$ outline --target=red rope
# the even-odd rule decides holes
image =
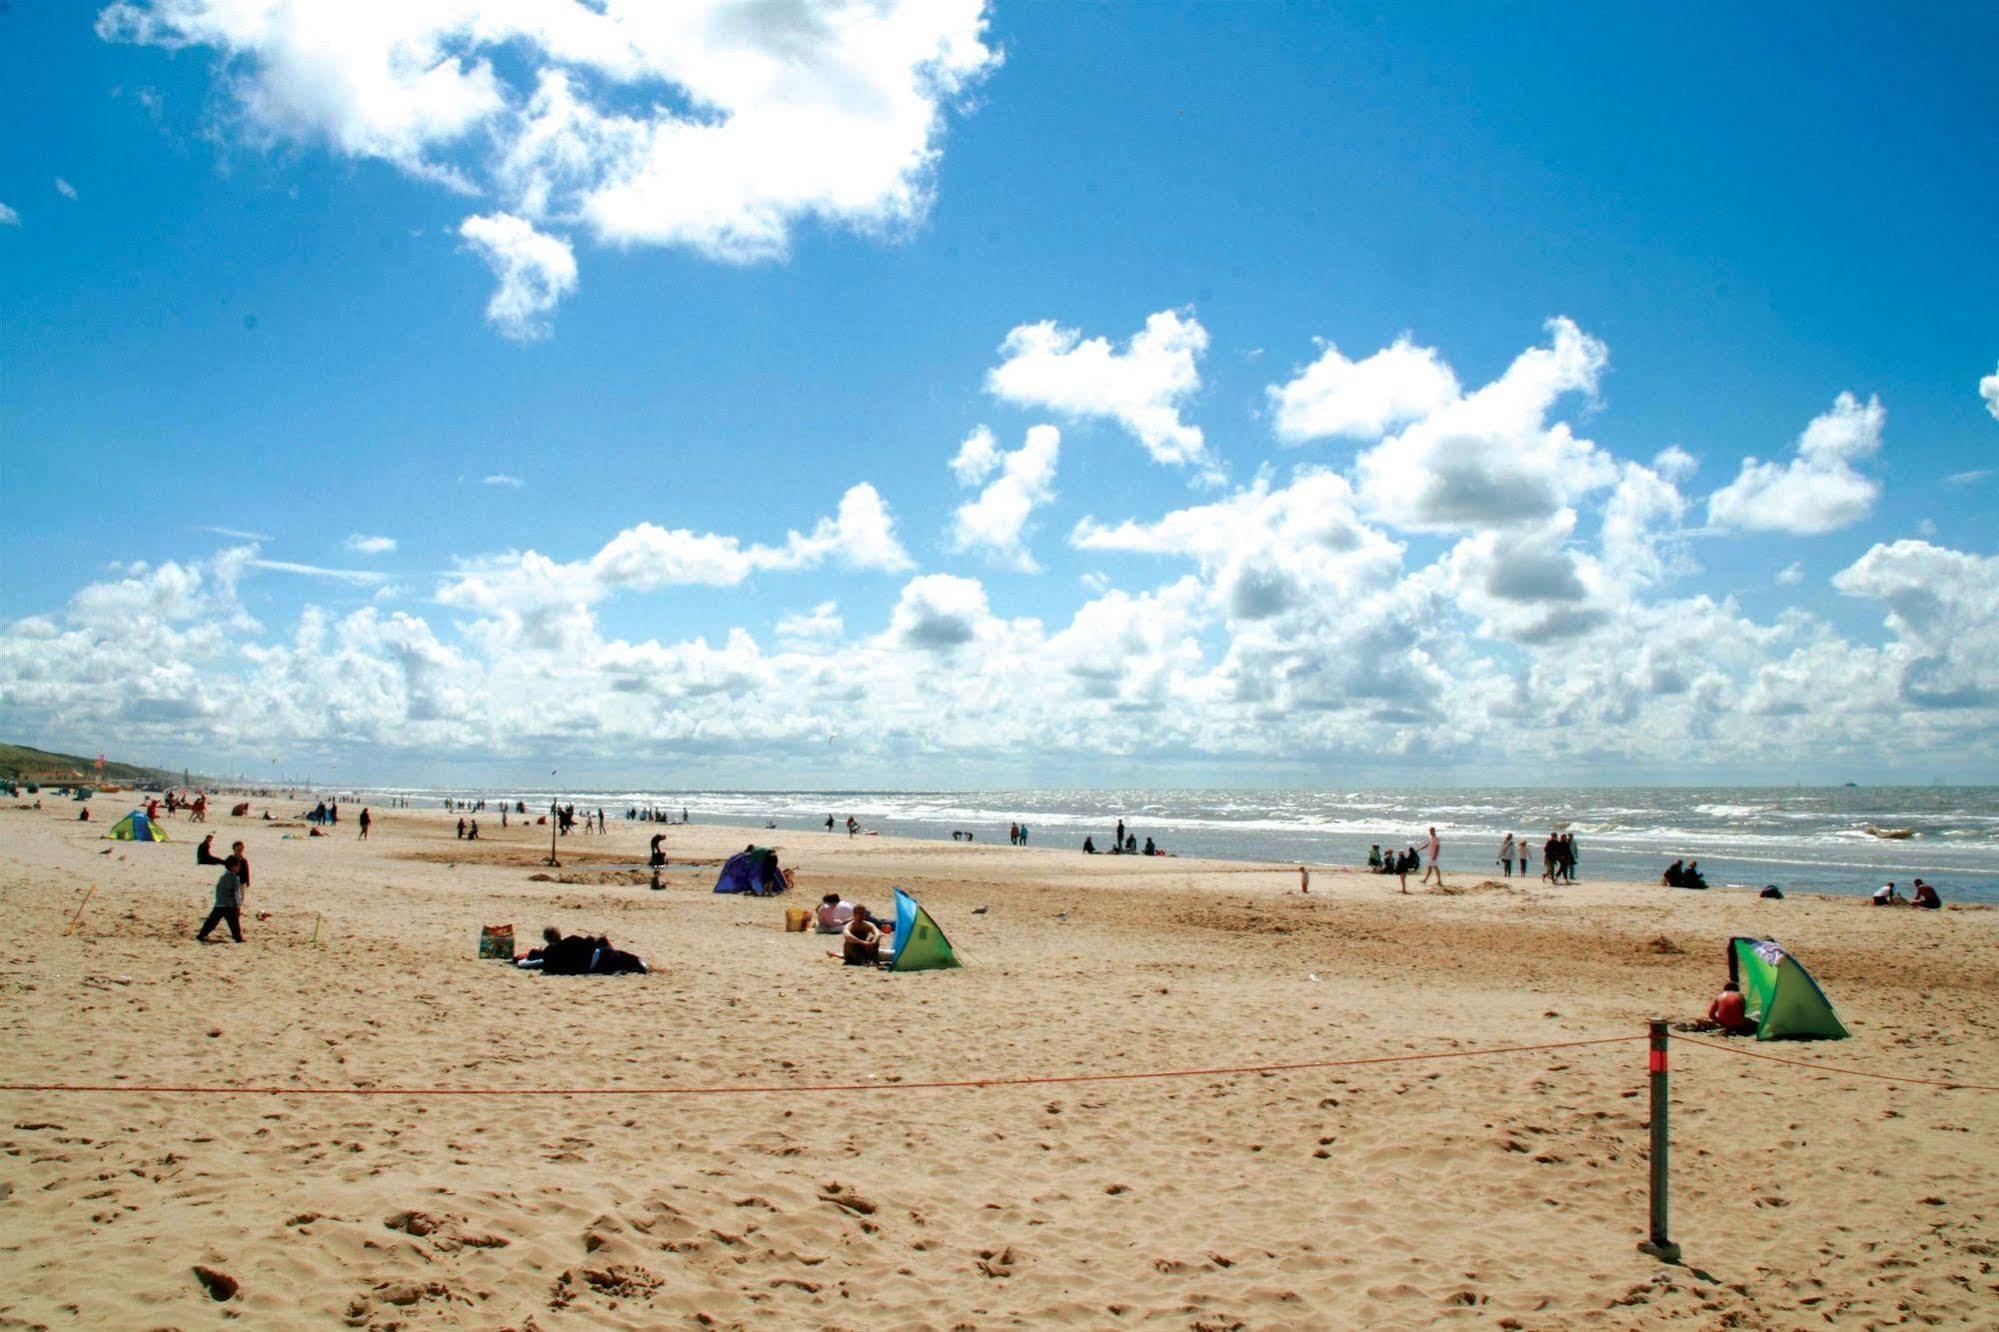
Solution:
[[[1675,1041],[1745,1057],[1812,1069],[1823,1073],[1859,1077],[1892,1082],[1934,1086],[1952,1089],[1999,1091],[1999,1085],[1993,1085],[1885,1074],[1776,1056],[1683,1036],[1674,1036]]]
[[[631,1088],[602,1087],[586,1088],[320,1087],[164,1085],[3,1084],[0,1092],[109,1093],[140,1093],[156,1095],[236,1095],[489,1097],[570,1096],[692,1096],[946,1089],[1177,1079],[1390,1064],[1605,1045],[1647,1039],[1642,1033],[1626,1036],[1466,1050],[1278,1064],[1121,1073],[1078,1074],[897,1083],[876,1081],[863,1083]]]

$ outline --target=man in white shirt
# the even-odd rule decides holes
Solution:
[[[1418,885],[1429,883],[1433,875],[1438,886],[1443,887],[1443,882],[1439,866],[1440,842],[1436,829],[1431,826],[1425,848],[1427,867]]]

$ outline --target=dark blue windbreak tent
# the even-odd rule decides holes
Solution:
[[[770,895],[784,892],[786,888],[775,850],[753,846],[731,857],[723,866],[714,889],[715,893],[747,893],[755,895]]]

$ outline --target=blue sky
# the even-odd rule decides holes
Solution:
[[[1999,563],[1994,544],[1999,377],[1999,187],[1975,150],[1999,119],[1991,9],[1607,12],[1545,7],[906,5],[854,24],[837,4],[779,26],[768,9],[689,5],[687,23],[551,0],[507,32],[460,0],[366,21],[333,4],[286,0],[269,26],[224,5],[15,6],[0,15],[0,99],[18,132],[0,147],[0,499],[12,538],[0,576],[0,730],[17,739],[219,767],[317,758],[363,780],[529,777],[551,748],[603,778],[773,784],[841,779],[902,784],[1486,780],[1501,748],[1519,781],[1999,777]]]

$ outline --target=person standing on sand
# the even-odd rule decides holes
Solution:
[[[1551,832],[1543,848],[1543,859],[1544,867],[1541,878],[1551,883],[1556,882],[1559,869],[1561,852],[1559,834]]]
[[[1299,868],[1300,880],[1300,889],[1301,893],[1309,894],[1310,873],[1307,867],[1301,865]]]
[[[846,827],[850,839],[856,835],[859,829],[858,821],[854,816],[850,815],[846,822]]]
[[[1513,835],[1509,832],[1505,836],[1499,849],[1498,859],[1503,868],[1505,876],[1510,878],[1513,874],[1514,848],[1515,844]]]
[[[240,914],[245,895],[246,863],[233,854],[226,862],[222,873],[216,882],[213,908],[196,935],[197,941],[205,942],[218,923],[227,923],[234,942],[243,943]]]
[[[368,840],[369,832],[372,821],[371,813],[368,807],[364,807],[358,819],[359,835],[359,840]]]
[[[1117,821],[1113,846],[1119,848],[1123,847],[1125,840],[1125,824],[1121,817]]]
[[[1434,826],[1429,828],[1429,833],[1425,848],[1427,859],[1427,868],[1419,881],[1419,886],[1429,882],[1434,875],[1438,887],[1444,886],[1439,865],[1441,844],[1436,830]]]
[[[1523,837],[1516,837],[1515,841],[1520,873],[1523,877],[1529,872],[1531,851],[1529,845]]]

